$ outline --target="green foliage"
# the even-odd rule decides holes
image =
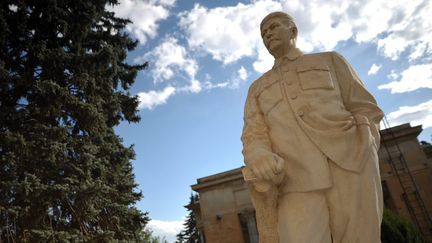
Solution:
[[[140,242],[149,243],[168,243],[168,242],[163,236],[162,238],[158,236],[154,236],[152,230],[146,228],[144,231],[142,231]]]
[[[136,186],[130,161],[134,158],[133,147],[124,147],[121,140],[112,129],[123,120],[134,122],[140,121],[137,114],[138,98],[130,96],[127,91],[134,82],[138,71],[146,67],[147,63],[140,65],[130,65],[124,62],[128,51],[134,50],[136,43],[123,31],[128,20],[116,18],[113,13],[105,9],[107,5],[117,4],[117,0],[80,1],[76,0],[38,0],[20,1],[3,0],[0,5],[0,242],[136,242],[148,219],[147,214],[139,211],[132,205],[143,196],[134,190]]]
[[[422,238],[419,230],[410,222],[392,212],[391,210],[385,209],[384,212],[383,221],[381,227],[381,243],[422,243],[424,242]]]
[[[194,213],[191,208],[192,207],[189,207],[188,212],[189,210],[189,213],[183,225],[184,225],[184,229],[178,234],[177,233],[177,238],[176,243],[199,243],[200,241],[200,235],[199,231],[197,227],[197,221]],[[190,199],[189,206],[192,206],[196,202],[199,200],[199,195],[195,194],[191,194]]]
[[[420,144],[423,146],[431,146],[432,144],[426,141],[422,140],[421,142],[420,140]]]

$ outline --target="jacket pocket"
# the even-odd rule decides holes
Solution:
[[[311,66],[297,67],[297,71],[300,82],[300,84],[303,90],[316,89],[334,89],[334,85],[331,73],[328,66],[324,65],[315,65]]]

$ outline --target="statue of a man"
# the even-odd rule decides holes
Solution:
[[[255,207],[261,243],[300,243],[331,242],[335,243],[362,242],[374,243],[380,241],[380,226],[382,218],[382,193],[377,152],[380,143],[379,130],[379,123],[383,115],[372,95],[367,91],[359,77],[350,65],[342,56],[335,52],[304,54],[296,48],[297,28],[292,17],[282,12],[274,12],[265,17],[261,24],[262,39],[266,47],[275,60],[273,68],[253,83],[250,88],[245,106],[243,135],[242,135],[244,159],[246,166],[243,172],[246,180],[251,186],[251,196]]]

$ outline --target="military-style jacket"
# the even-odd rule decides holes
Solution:
[[[250,87],[245,107],[243,135],[243,152],[246,166],[255,163],[260,163],[265,156],[272,156],[276,154],[285,159],[285,167],[286,179],[283,184],[283,190],[287,192],[316,190],[331,186],[331,177],[328,165],[329,159],[344,169],[360,173],[365,163],[377,161],[376,153],[379,145],[379,123],[383,115],[372,96],[366,89],[356,73],[344,58],[336,52],[331,52],[302,55],[298,49],[293,49],[285,59],[277,60],[274,67],[253,83]]]

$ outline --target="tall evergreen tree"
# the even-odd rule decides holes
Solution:
[[[194,204],[199,200],[199,195],[195,194],[191,194],[190,199],[190,201],[187,207],[189,212],[189,213],[184,224],[183,223],[184,228],[178,235],[177,233],[177,238],[176,243],[200,243],[200,233],[197,227],[197,221],[194,213],[192,209]]]
[[[156,236],[151,229],[146,228],[146,229],[143,230],[141,236],[140,241],[146,243],[168,243],[168,242],[165,238],[165,237]]]
[[[0,2],[0,242],[135,242],[148,220],[147,214],[136,209],[133,204],[142,197],[141,193],[135,191],[136,186],[130,161],[134,156],[133,148],[124,146],[112,128],[121,121],[136,122],[140,120],[137,114],[138,98],[129,96],[128,89],[133,84],[138,71],[146,67],[147,63],[140,65],[130,65],[125,62],[127,51],[134,50],[136,43],[123,31],[129,21],[115,17],[114,13],[106,10],[106,6],[117,4],[117,0],[34,0],[18,1],[5,0]]]

